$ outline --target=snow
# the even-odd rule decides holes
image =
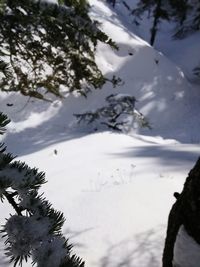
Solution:
[[[180,39],[174,38],[175,28],[172,21],[163,21],[159,26],[159,30],[157,33],[155,42],[154,47],[159,51],[163,51],[161,52],[169,58],[174,63],[182,69],[185,75],[190,81],[195,82],[199,85],[199,80],[194,74],[193,69],[200,64],[199,54],[198,52],[200,48],[200,36],[199,32],[194,33],[190,35],[186,38]],[[139,36],[143,39],[149,42],[150,38],[150,31],[152,23],[148,18],[147,11],[143,16],[142,20],[139,21],[140,25],[136,26],[133,22],[134,17],[130,13],[121,1],[117,1],[116,9],[117,9],[119,16],[125,18],[124,22],[128,28],[135,32]],[[124,0],[132,10],[137,6],[138,0]]]
[[[178,233],[174,249],[174,267],[196,267],[198,262],[200,262],[200,246],[195,242],[192,237],[188,235],[184,227],[185,226],[181,226]]]
[[[66,236],[74,245],[73,251],[85,260],[86,266],[103,267],[125,266],[129,267],[161,267],[162,253],[166,230],[167,218],[171,207],[175,200],[172,193],[181,191],[188,172],[192,168],[200,153],[199,143],[200,139],[199,132],[200,97],[199,88],[186,78],[195,64],[189,58],[188,53],[183,52],[189,50],[190,38],[184,41],[168,42],[164,39],[156,44],[157,51],[146,42],[133,33],[134,29],[123,15],[123,9],[113,10],[105,1],[97,0],[91,0],[91,15],[102,23],[102,27],[116,42],[119,47],[119,51],[114,51],[105,45],[99,44],[96,57],[98,63],[104,74],[110,78],[114,75],[121,78],[123,83],[114,89],[108,82],[103,89],[94,91],[85,98],[71,95],[62,100],[56,100],[52,103],[30,100],[17,94],[0,93],[0,100],[1,110],[11,118],[12,122],[8,127],[7,134],[2,137],[7,146],[8,151],[18,155],[18,159],[24,161],[32,167],[37,167],[41,171],[45,171],[48,182],[40,190],[56,209],[61,211],[65,214],[66,220],[63,231]],[[75,122],[74,114],[96,109],[105,105],[105,99],[108,95],[117,94],[134,96],[137,100],[135,107],[148,118],[153,130],[145,129],[133,130],[129,135],[113,133],[108,131],[96,132],[79,127]],[[6,202],[0,206],[0,218],[1,224],[14,212]],[[0,244],[0,266],[10,266],[3,255],[3,244]],[[197,60],[196,56],[199,46],[195,45],[192,49],[192,57]],[[30,261],[23,266],[32,266]],[[184,69],[187,62],[189,70]],[[12,107],[6,105],[12,103]]]

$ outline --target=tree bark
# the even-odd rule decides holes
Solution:
[[[114,9],[116,2],[116,0],[107,0],[107,2],[111,3]]]
[[[151,29],[151,33],[150,44],[153,46],[158,28],[159,21],[160,17],[161,5],[161,0],[158,0],[157,3],[154,13],[154,18],[153,25]]]
[[[172,208],[169,215],[167,233],[166,237],[164,250],[163,255],[163,267],[172,267],[173,265],[174,247],[176,239],[177,234],[181,225],[185,225],[184,226],[187,232],[199,245],[200,243],[200,184],[200,158],[199,158],[193,169],[190,172],[185,182],[183,190],[181,194],[175,193],[175,196],[177,199]]]

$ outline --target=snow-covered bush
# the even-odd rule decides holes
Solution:
[[[101,108],[99,108],[94,111],[89,111],[82,114],[73,114],[77,118],[78,124],[83,123],[95,125],[95,129],[103,125],[114,130],[119,131],[127,131],[131,129],[136,122],[141,127],[146,127],[151,128],[148,122],[141,112],[135,109],[135,104],[136,100],[134,96],[123,94],[113,94],[106,97],[107,105]]]
[[[41,185],[45,183],[45,175],[43,172],[39,172],[36,168],[31,168],[24,163],[19,161],[13,161],[14,157],[10,153],[6,153],[6,147],[1,143],[0,150],[0,198],[2,202],[6,200],[11,204],[15,212],[15,214],[10,215],[2,229],[1,232],[6,239],[5,243],[6,247],[6,254],[14,264],[15,267],[18,263],[21,267],[23,260],[27,261],[29,257],[32,257],[32,264],[36,264],[37,267],[79,267],[84,265],[80,258],[71,254],[71,246],[62,234],[61,229],[65,220],[64,215],[60,212],[55,210],[49,202],[43,196],[39,191]],[[3,133],[5,125],[9,122],[6,116],[0,113],[0,133]]]

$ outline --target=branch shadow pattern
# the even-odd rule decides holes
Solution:
[[[72,241],[73,247],[80,249],[82,249],[86,248],[86,245],[82,242],[80,241],[76,241],[81,239],[80,236],[84,235],[88,235],[86,234],[94,229],[95,228],[91,227],[89,228],[88,228],[80,230],[73,230],[69,228],[66,228],[63,233],[65,236],[67,240],[68,238],[71,243]]]
[[[118,92],[132,94],[138,100],[137,107],[147,118],[153,129],[138,130],[140,133],[150,136],[155,136],[159,135],[166,139],[173,138],[183,143],[194,142],[200,142],[199,131],[199,117],[198,115],[200,94],[195,99],[191,99],[194,94],[193,90],[182,76],[180,70],[172,64],[162,55],[154,50],[146,44],[137,44],[137,37],[132,36],[135,38],[128,45],[123,43],[118,43],[120,50],[109,54],[109,58],[105,56],[104,64],[113,67],[115,62],[115,57],[124,59],[120,67],[114,71],[105,66],[107,78],[113,75],[121,78],[126,83],[121,87],[117,88]],[[77,138],[87,135],[90,131],[81,132],[80,128],[77,132],[71,131],[70,124],[74,119],[73,114],[79,112],[95,109],[104,103],[103,101],[108,94],[116,93],[116,89],[112,89],[112,85],[106,84],[102,90],[95,90],[89,95],[87,99],[70,96],[63,100],[59,108],[53,107],[49,110],[49,103],[33,102],[30,101],[26,106],[26,100],[24,103],[21,97],[14,95],[6,98],[0,99],[0,104],[3,111],[15,119],[16,124],[19,122],[24,128],[18,132],[9,132],[4,140],[10,151],[20,156],[35,152],[51,145]],[[33,120],[41,115],[45,116],[45,109],[48,114],[52,112],[56,112],[39,125],[33,125],[31,126],[27,123],[25,127],[22,119]],[[6,106],[7,102],[15,105],[11,107]],[[25,106],[21,111],[17,113],[23,105]],[[188,121],[183,118],[190,118]],[[133,55],[130,56],[130,50]]]
[[[101,258],[100,262],[99,267],[160,267],[161,265],[162,251],[164,243],[163,234],[164,226],[160,226],[156,229],[151,229],[145,232],[136,235],[132,238],[123,241],[118,244],[113,245],[109,247],[105,256]]]

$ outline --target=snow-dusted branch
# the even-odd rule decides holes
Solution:
[[[118,131],[130,130],[135,122],[141,127],[146,127],[151,128],[151,127],[146,118],[135,108],[135,104],[136,100],[134,96],[123,94],[113,94],[106,97],[107,105],[97,109],[93,111],[89,111],[81,114],[73,114],[77,119],[78,123],[82,123],[91,124],[97,122],[101,125],[104,125],[109,128]]]
[[[23,162],[18,161],[14,161],[12,154],[6,152],[6,148],[2,143],[0,146],[0,198],[2,202],[6,200],[11,204],[16,214],[10,215],[2,229],[1,232],[6,239],[5,243],[6,247],[6,254],[14,264],[15,267],[18,263],[21,267],[23,260],[27,261],[29,257],[32,257],[32,264],[36,263],[36,267],[79,267],[84,265],[81,259],[75,255],[71,255],[71,246],[62,234],[61,230],[65,220],[64,215],[60,212],[54,209],[50,203],[43,196],[39,191],[41,185],[45,183],[45,175],[43,172],[39,172],[36,168],[31,168]],[[9,121],[5,115],[0,114],[0,132]]]

